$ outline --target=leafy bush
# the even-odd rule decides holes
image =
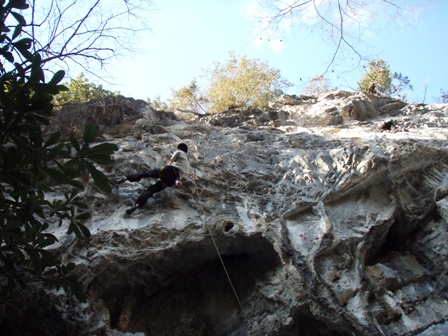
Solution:
[[[206,76],[209,77],[210,83],[207,92],[207,97],[210,103],[210,112],[219,112],[231,108],[264,108],[270,100],[282,94],[284,89],[292,85],[290,82],[281,77],[281,72],[277,69],[271,68],[266,62],[262,62],[258,59],[249,59],[245,56],[238,58],[234,53],[230,53],[229,59],[225,64],[215,63],[212,68],[206,71]]]
[[[412,91],[413,88],[408,77],[396,72],[391,74],[389,65],[382,59],[368,62],[368,69],[359,82],[359,87],[363,92],[384,94],[385,95],[394,96],[406,102],[406,91],[408,90]]]
[[[250,59],[245,56],[237,58],[235,54],[231,51],[229,59],[225,64],[215,62],[211,68],[204,70],[203,77],[206,78],[206,88],[201,91],[195,79],[187,86],[183,86],[176,90],[172,90],[172,96],[168,100],[169,102],[168,109],[173,110],[177,109],[185,111],[200,113],[215,113],[230,109],[262,108],[266,107],[269,101],[282,94],[284,89],[293,85],[288,81],[281,77],[280,70],[272,68],[266,62],[262,62],[258,59]]]
[[[383,94],[387,94],[390,89],[392,84],[391,79],[390,68],[383,59],[377,59],[379,60],[368,61],[368,69],[360,81],[359,84],[360,89],[364,92],[377,92]]]
[[[47,136],[42,131],[43,126],[48,125],[54,113],[53,96],[68,89],[59,83],[64,79],[64,71],[55,72],[50,80],[46,80],[41,56],[33,47],[37,42],[28,37],[23,37],[22,29],[27,25],[21,13],[29,7],[25,0],[17,0],[6,3],[1,1],[0,44],[0,100],[1,104],[0,133],[0,302],[4,304],[12,299],[11,293],[18,286],[24,288],[31,282],[37,281],[49,286],[62,287],[66,290],[72,290],[81,301],[85,299],[77,278],[73,273],[74,265],[71,263],[63,264],[49,248],[58,240],[48,230],[51,224],[55,222],[80,238],[89,237],[90,233],[83,223],[89,216],[86,205],[78,194],[84,187],[81,181],[85,173],[89,173],[98,188],[104,192],[110,192],[111,188],[105,175],[95,167],[95,164],[103,165],[112,163],[111,156],[118,147],[105,143],[91,147],[91,142],[95,139],[97,130],[95,126],[86,126],[82,139],[78,142],[73,131],[68,142],[60,142],[61,132],[53,132]],[[55,192],[63,192],[63,197],[54,199],[48,197]]]
[[[202,106],[203,104],[207,103],[207,99],[202,95],[201,95],[199,87],[197,84],[196,80],[192,80],[188,86],[184,86],[176,90],[172,90],[172,96],[169,100],[169,104],[168,109],[172,111],[176,109],[183,110],[193,111],[197,112],[202,109],[202,112],[206,112]]]
[[[330,85],[331,87],[330,80],[322,76],[316,76],[311,79],[310,79],[309,83],[305,86],[303,90],[305,94],[310,95],[317,94],[330,91],[331,90]]]
[[[54,104],[60,106],[69,103],[83,103],[93,99],[120,95],[120,92],[115,92],[109,91],[104,89],[102,85],[97,85],[90,83],[82,72],[77,78],[73,79],[68,83],[63,84],[68,87],[68,90],[59,92],[58,94],[54,96]]]
[[[155,97],[157,98],[150,99],[152,98],[147,98],[146,101],[150,106],[152,108],[157,111],[167,111],[169,108],[168,104],[164,102],[160,96]]]

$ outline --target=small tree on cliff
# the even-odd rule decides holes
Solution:
[[[404,101],[406,100],[406,95],[405,91],[408,90],[412,91],[413,88],[408,77],[396,72],[391,74],[389,65],[382,59],[371,61],[368,62],[368,68],[366,72],[359,82],[359,87],[361,91],[369,93],[377,93],[396,97]]]
[[[172,90],[172,95],[169,101],[168,109],[173,110],[177,109],[198,112],[200,111],[205,113],[206,112],[203,106],[207,100],[201,93],[198,85],[197,84],[196,80],[192,80],[188,86],[184,86],[176,90]]]
[[[146,101],[151,107],[152,108],[157,111],[168,111],[169,109],[169,107],[167,103],[163,101],[161,97],[159,96],[156,97],[152,99],[148,97],[146,100]]]
[[[292,85],[291,83],[282,77],[278,69],[271,68],[268,64],[257,59],[250,59],[245,56],[237,58],[234,53],[230,53],[229,60],[224,64],[216,62],[211,68],[205,71],[205,76],[209,78],[209,86],[206,94],[210,104],[209,112],[219,112],[233,107],[244,108],[262,108],[266,106],[268,101],[282,94],[284,89]]]
[[[410,83],[408,76],[404,76],[400,73],[395,72],[392,76],[392,80],[391,95],[395,96],[403,101],[407,101],[407,96],[406,91],[413,91],[413,87]]]
[[[364,75],[359,82],[360,91],[374,93],[376,92],[384,94],[388,93],[391,87],[391,78],[390,71],[389,67],[383,59],[377,59],[379,60],[368,61],[368,68]]]

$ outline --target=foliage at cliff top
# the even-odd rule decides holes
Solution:
[[[258,59],[251,59],[246,56],[237,57],[232,51],[226,63],[215,62],[212,67],[204,71],[204,77],[206,80],[206,88],[201,90],[194,79],[190,85],[174,91],[169,105],[171,109],[190,109],[196,112],[202,112],[206,110],[212,113],[216,113],[231,108],[261,108],[266,107],[268,102],[274,98],[282,94],[284,89],[292,85],[289,81],[282,77],[280,71],[269,66],[267,62],[263,62]]]
[[[68,83],[63,83],[69,90],[60,92],[54,96],[54,104],[59,106],[63,105],[67,103],[83,103],[93,99],[120,95],[120,92],[114,92],[104,89],[102,85],[97,85],[90,83],[83,73],[80,73],[77,77],[73,79]]]
[[[210,101],[210,112],[218,112],[230,107],[228,106],[244,107],[261,108],[266,106],[267,102],[283,93],[283,90],[292,85],[292,84],[281,76],[280,70],[270,67],[267,62],[263,62],[258,59],[250,59],[245,56],[237,58],[234,53],[230,53],[228,61],[224,64],[218,63],[214,63],[213,68],[206,70],[206,75],[209,79],[209,85],[207,91],[207,95]]]
[[[367,70],[359,83],[360,90],[364,92],[377,93],[390,96],[394,96],[406,102],[406,91],[412,91],[413,88],[408,77],[396,72],[391,74],[389,65],[383,59],[376,59],[368,62]]]

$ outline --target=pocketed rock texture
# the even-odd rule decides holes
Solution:
[[[340,91],[318,96],[284,96],[272,103],[268,110],[228,111],[215,115],[167,114],[140,107],[140,116],[126,134],[111,138],[112,128],[103,135],[119,146],[115,164],[104,171],[114,182],[127,174],[164,165],[179,142],[188,143],[190,162],[197,174],[180,189],[168,189],[156,195],[130,218],[123,218],[124,212],[152,180],[115,184],[111,195],[101,195],[90,184],[84,196],[92,208],[92,218],[87,224],[93,236],[88,240],[78,240],[64,234],[64,227],[52,229],[61,242],[57,248],[63,260],[75,262],[83,285],[89,297],[85,305],[61,292],[38,290],[29,297],[29,305],[24,304],[23,314],[38,321],[41,334],[56,335],[345,335],[448,335],[448,224],[448,104],[406,104],[392,99]],[[391,118],[395,125],[390,132],[379,130]]]

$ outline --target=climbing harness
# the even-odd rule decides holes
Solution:
[[[248,324],[249,328],[251,328],[251,325],[249,320],[248,319],[243,306],[241,302],[234,286],[232,282],[224,262],[222,258],[219,250],[209,225],[205,224],[209,233],[215,248],[228,280],[237,301],[240,307],[244,317]],[[204,216],[205,214],[205,210],[202,204],[199,191],[197,187],[196,181],[197,179],[196,172],[194,169],[193,174],[193,182],[194,186],[193,193],[196,195],[200,210],[201,215]]]
[[[169,188],[171,186],[169,186],[164,182],[162,178],[162,174],[166,166],[164,166],[159,169],[159,177],[160,181],[165,188]],[[180,179],[179,171],[178,171],[176,167],[174,171],[175,177],[175,186],[178,187],[179,181],[180,182],[180,186],[179,187],[181,187],[182,185],[180,181]]]
[[[180,179],[180,175],[178,169],[174,167],[172,168],[174,168],[173,172],[174,172],[175,181],[173,185],[172,186],[176,188],[180,188],[182,187],[182,183]],[[162,184],[164,188],[168,188],[170,187],[162,178],[162,174],[166,166],[164,166],[159,169],[159,180]],[[125,211],[128,216],[131,216],[133,212],[134,212],[141,206],[137,205],[136,205],[131,208]],[[129,179],[126,178],[128,177],[125,177],[118,181],[118,184],[122,183]]]

